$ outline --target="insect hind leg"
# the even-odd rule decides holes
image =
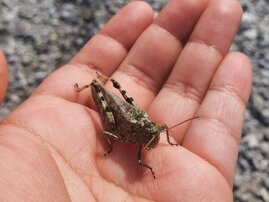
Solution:
[[[126,101],[127,102],[132,105],[135,106],[136,106],[136,103],[135,103],[133,98],[129,95],[128,94],[126,91],[126,90],[123,89],[119,83],[119,82],[113,79],[110,79],[113,84],[113,87],[119,90],[119,91],[123,97]]]
[[[110,80],[112,83],[114,88],[116,88],[121,94],[125,100],[125,101],[134,106],[136,106],[136,103],[135,103],[133,98],[129,95],[128,94],[121,86],[119,82],[111,78],[107,77],[103,75],[101,75],[97,73],[98,78],[102,81],[104,82],[105,81]]]

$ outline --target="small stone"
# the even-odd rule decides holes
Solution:
[[[269,141],[269,127],[265,128],[262,130],[265,140]]]
[[[267,190],[264,188],[263,187],[260,191],[260,194],[263,200],[265,201],[269,201],[269,194],[268,190]]]
[[[268,176],[266,177],[265,177],[262,179],[263,183],[263,184],[269,191],[269,180]]]
[[[249,169],[250,169],[249,161],[244,158],[239,158],[238,161],[239,164],[244,170]]]
[[[264,100],[261,94],[257,92],[254,91],[252,95],[252,100],[254,109],[257,113],[261,114],[264,109]]]
[[[11,95],[10,96],[10,100],[15,103],[19,103],[20,101],[20,99],[18,95],[17,94],[13,94]]]
[[[44,72],[40,71],[35,73],[35,77],[37,80],[44,79],[45,76],[46,78],[47,72]]]
[[[249,134],[244,138],[244,142],[245,140],[247,144],[248,144],[249,148],[254,148],[258,146],[259,144],[259,142],[256,135],[254,134]]]
[[[266,141],[262,142],[261,141],[260,147],[259,147],[264,155],[265,155],[269,156],[269,142],[264,142]]]
[[[262,76],[261,81],[261,83],[265,86],[267,86],[267,93],[263,93],[266,100],[267,97],[268,99],[269,93],[268,94],[269,79],[269,60],[261,59],[259,62],[260,65],[262,62],[263,67],[266,67],[260,71]],[[266,68],[267,66],[267,69],[264,69]]]
[[[253,40],[257,37],[258,34],[257,29],[256,29],[252,28],[254,29],[249,29],[244,32],[244,36],[248,39]]]
[[[256,151],[252,154],[254,154],[252,159],[251,160],[253,163],[256,169],[261,171],[265,171],[267,170],[269,165],[269,161],[268,160],[263,158],[263,156],[258,152]]]
[[[257,21],[257,17],[252,13],[248,12],[245,12],[243,15],[242,19],[241,26],[243,26],[243,28],[253,27],[250,25],[252,25]]]
[[[267,108],[262,111],[262,115],[263,121],[264,123],[269,125],[269,108]]]

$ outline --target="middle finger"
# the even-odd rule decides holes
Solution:
[[[113,75],[112,77],[120,82],[134,98],[142,108],[146,108],[159,91],[163,83],[169,74],[177,58],[181,51],[185,41],[188,37],[206,5],[207,1],[195,0],[192,1],[186,0],[179,1],[175,0],[171,0],[164,8],[150,26],[146,29],[133,46],[125,60],[123,62]]]
[[[201,102],[211,80],[224,55],[226,55],[240,22],[242,12],[241,7],[238,1],[230,0],[211,0],[199,21],[195,27],[189,40],[185,46],[175,65],[175,66],[163,88],[153,102],[149,110],[150,114],[159,118],[158,122],[164,122],[171,126],[185,119],[191,118],[195,113]],[[189,124],[183,124],[185,125],[174,129],[177,135],[177,141],[180,143]]]

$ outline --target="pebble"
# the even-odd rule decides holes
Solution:
[[[269,127],[265,127],[267,128],[263,128],[262,132],[263,132],[265,139],[266,142],[269,142]]]
[[[266,189],[269,190],[269,177],[268,176],[264,178],[263,179],[263,184]],[[267,173],[269,176],[269,172],[267,169]]]
[[[260,143],[260,148],[264,156],[267,156],[269,160],[269,142],[267,141],[268,142],[264,141]]]
[[[249,29],[244,32],[244,36],[248,39],[250,40],[254,40],[256,37],[257,39],[258,33],[257,29],[251,28],[253,29]]]
[[[260,191],[260,194],[262,198],[265,202],[268,202],[269,200],[269,194],[268,190],[267,190],[264,188],[263,187]]]
[[[262,113],[262,117],[264,124],[267,124],[265,125],[269,126],[269,108],[267,108],[263,110]]]

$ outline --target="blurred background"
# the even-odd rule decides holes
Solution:
[[[30,95],[32,91],[48,74],[68,61],[89,39],[94,34],[101,28],[106,21],[128,2],[127,0],[105,0],[101,1],[97,0],[48,0],[44,1],[36,0],[0,0],[0,47],[3,49],[8,61],[10,74],[8,91],[4,102],[0,107],[0,120]],[[242,137],[234,185],[234,201],[239,202],[269,202],[269,0],[240,0],[244,13],[241,24],[231,49],[241,51],[248,55],[251,59],[254,67],[253,86],[251,97],[249,101]],[[156,13],[166,4],[167,0],[146,0],[152,6]]]

